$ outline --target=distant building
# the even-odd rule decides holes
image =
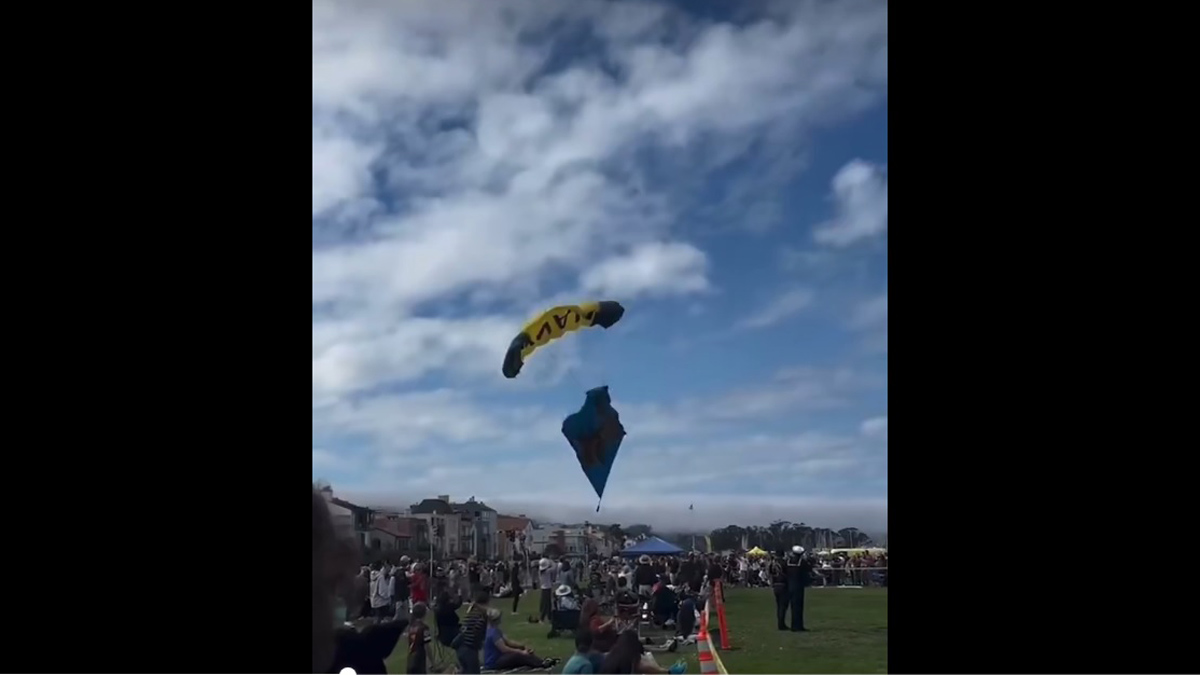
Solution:
[[[612,547],[600,529],[595,527],[571,527],[553,524],[538,524],[533,527],[529,546],[531,554],[543,555],[550,551],[569,556],[599,556],[606,557],[612,555]]]
[[[330,506],[330,511],[336,530],[344,536],[351,535],[364,547],[370,547],[370,535],[372,528],[373,510],[341,499],[333,496],[333,491],[331,486],[326,485],[321,488],[321,493]]]
[[[428,553],[428,538],[425,523],[421,519],[402,516],[398,514],[377,512],[373,521],[370,547],[379,550],[394,551],[410,554]]]
[[[473,498],[461,503],[452,502],[449,495],[440,495],[435,498],[427,498],[409,508],[409,515],[424,522],[433,534],[434,548],[443,555],[454,557],[477,556],[481,558],[496,558],[499,552],[498,513],[484,503]]]
[[[498,557],[499,550],[498,513],[486,504],[472,497],[462,504],[451,503],[452,508],[460,515],[461,538],[464,542],[463,552],[477,557],[490,559]]]
[[[422,521],[430,534],[432,547],[442,555],[458,555],[460,544],[460,529],[459,525],[460,517],[450,505],[449,496],[444,495],[437,498],[425,499],[409,508],[409,515],[413,518]]]
[[[497,515],[497,529],[500,533],[498,541],[498,557],[502,559],[510,559],[520,555],[522,545],[528,546],[532,543],[533,527],[532,521],[523,514],[515,516]]]

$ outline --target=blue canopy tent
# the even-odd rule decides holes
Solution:
[[[653,556],[670,555],[680,555],[686,553],[683,549],[657,537],[651,536],[645,540],[631,547],[621,551],[622,557],[638,557],[644,554]]]

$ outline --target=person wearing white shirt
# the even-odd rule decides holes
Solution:
[[[386,575],[382,565],[377,563],[371,573],[370,588],[370,602],[373,614],[378,618],[386,618],[392,615],[390,579]]]
[[[544,557],[538,561],[538,570],[540,595],[539,620],[544,621],[549,620],[552,607],[552,590],[554,587],[554,580],[556,567],[552,561]]]

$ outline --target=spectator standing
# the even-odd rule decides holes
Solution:
[[[547,558],[541,558],[538,563],[540,596],[539,617],[539,621],[549,621],[552,609],[552,595],[554,584],[554,565],[552,561]]]

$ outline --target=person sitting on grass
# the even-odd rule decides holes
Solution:
[[[650,604],[653,614],[654,623],[659,626],[666,626],[671,621],[675,619],[678,612],[678,599],[676,594],[660,576],[652,591]]]
[[[556,589],[555,593],[558,603],[558,610],[571,611],[580,609],[579,603],[574,596],[572,588],[566,584],[562,584]]]
[[[697,610],[694,597],[689,590],[684,590],[679,606],[676,624],[676,634],[681,637],[688,638],[695,633],[696,623],[695,616]]]
[[[503,613],[499,609],[492,608],[487,611],[488,626],[483,647],[484,655],[484,668],[490,670],[509,670],[517,668],[550,668],[557,664],[558,659],[540,658],[524,645],[507,639],[501,629]]]
[[[581,627],[576,633],[575,638],[576,653],[570,657],[563,669],[562,674],[588,674],[595,673],[598,666],[602,661],[604,655],[593,651],[593,644],[591,632],[585,627]]]
[[[616,590],[614,596],[615,602],[620,605],[640,605],[640,600],[637,595],[632,592],[629,585],[628,577],[624,576],[618,576],[617,581]]]
[[[644,648],[636,630],[626,630],[620,634],[616,643],[603,660],[597,673],[616,675],[659,675],[664,674],[677,675],[686,671],[686,664],[681,659],[667,669],[662,668]]]
[[[615,627],[615,618],[601,615],[598,601],[590,598],[584,601],[579,620],[579,630],[586,630],[590,633],[594,651],[603,652],[609,651],[615,643],[618,637]]]

